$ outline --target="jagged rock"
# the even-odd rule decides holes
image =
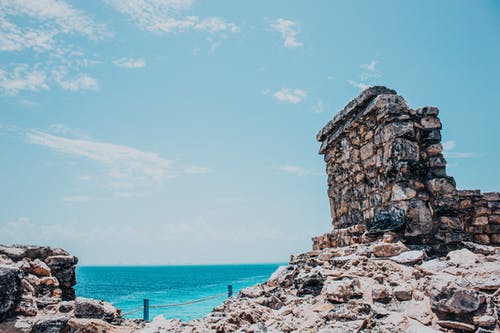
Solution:
[[[56,277],[59,282],[60,288],[62,292],[62,298],[65,300],[75,300],[75,292],[73,287],[76,283],[75,266],[78,262],[78,258],[74,256],[69,255],[62,255],[50,256],[45,259],[45,263],[49,266],[52,272],[52,275]]]
[[[447,285],[440,289],[432,289],[430,297],[432,309],[443,313],[460,315],[463,314],[469,314],[473,313],[479,309],[480,305],[484,303],[485,299],[484,295],[480,292],[451,285]]]
[[[403,243],[399,242],[397,243],[378,243],[373,246],[373,252],[376,257],[393,257],[398,255],[405,251],[408,251],[408,249]]]
[[[320,273],[313,272],[296,278],[294,283],[297,290],[297,295],[300,296],[308,295],[312,295],[316,296],[320,294],[323,287],[324,282],[324,278]]]
[[[67,324],[70,318],[69,316],[63,315],[56,315],[51,317],[39,319],[33,326],[32,333],[65,333],[69,332]]]
[[[104,302],[98,300],[80,297],[77,297],[74,303],[75,309],[75,317],[80,318],[91,318],[102,319],[104,316]]]
[[[411,300],[412,296],[412,288],[406,285],[400,285],[402,286],[395,287],[393,291],[394,295],[398,300],[402,301],[406,301]]]
[[[450,262],[456,265],[465,266],[469,266],[474,265],[477,261],[477,255],[470,251],[466,249],[462,249],[458,250],[452,251],[448,253],[447,258]]]
[[[98,319],[102,319],[108,322],[112,323],[116,322],[120,320],[120,312],[113,306],[109,303],[89,298],[77,297],[74,303],[74,314],[76,318]]]
[[[350,299],[359,298],[362,296],[362,292],[360,288],[360,283],[358,279],[353,279],[345,278],[341,280],[328,280],[323,288],[322,294],[325,294],[326,298],[330,301],[336,303],[344,303],[349,301]]]
[[[23,297],[20,302],[17,306],[15,312],[16,310],[16,314],[26,316],[36,316],[38,312],[38,309],[36,300],[32,297]]]
[[[412,251],[407,251],[400,254],[396,256],[391,257],[390,260],[394,261],[400,264],[412,264],[421,263],[423,260],[425,256],[425,252],[420,250],[416,250]]]
[[[477,316],[473,318],[473,323],[477,326],[485,328],[494,328],[494,327],[496,324],[496,318],[492,316],[488,315],[485,315],[481,316]]]
[[[0,266],[0,322],[9,316],[11,316],[14,312],[21,300],[22,290],[20,272],[18,268],[11,266]]]
[[[474,332],[475,330],[475,326],[470,324],[465,323],[456,321],[440,320],[436,323],[440,326],[444,328],[456,329],[457,330],[469,332]]]
[[[74,301],[63,301],[59,303],[59,312],[66,313],[67,313],[73,310],[74,308]]]
[[[39,276],[48,277],[51,275],[51,271],[49,267],[45,263],[38,259],[36,259],[31,262],[30,263],[29,273]]]
[[[392,295],[391,294],[391,290],[387,287],[383,285],[377,284],[379,285],[374,285],[372,288],[372,297],[373,301],[383,303],[388,303],[391,299]]]

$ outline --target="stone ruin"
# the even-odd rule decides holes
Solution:
[[[438,117],[438,107],[430,106],[414,109],[410,108],[404,99],[394,91],[385,87],[378,86],[366,89],[333,117],[317,135],[317,140],[321,142],[320,154],[324,155],[328,180],[328,192],[333,230],[313,239],[313,249],[317,250],[360,243],[367,243],[382,237],[387,232],[409,244],[425,245],[436,251],[445,251],[464,241],[472,241],[482,244],[500,245],[500,196],[498,192],[482,193],[478,190],[458,190],[453,177],[447,175],[440,132],[442,125]]]

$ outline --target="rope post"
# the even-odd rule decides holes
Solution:
[[[227,286],[228,288],[228,298],[232,296],[233,294],[233,287],[231,284]]]
[[[149,310],[150,308],[149,303],[149,299],[144,299],[143,302],[143,317],[144,321],[149,321]]]

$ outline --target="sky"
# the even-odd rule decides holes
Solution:
[[[102,0],[0,0],[0,203],[0,243],[38,244],[62,247],[79,257],[82,265],[142,265],[286,262],[291,254],[311,250],[311,237],[331,231],[324,162],[314,135],[350,100],[370,85],[384,85],[396,90],[414,108],[429,105],[439,106],[448,172],[455,177],[459,188],[500,191],[499,122],[498,94],[500,86],[500,3],[496,1],[358,1]]]

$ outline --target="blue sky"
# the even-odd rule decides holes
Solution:
[[[497,99],[500,86],[500,4],[496,1],[298,1],[106,0],[102,1],[0,0],[0,146],[2,158],[0,178],[0,243],[33,243],[64,247],[80,257],[82,264],[164,264],[270,262],[287,261],[289,254],[310,250],[312,236],[331,230],[324,167],[314,135],[340,109],[365,87],[379,83],[395,89],[414,107],[433,105],[440,107],[449,173],[456,178],[458,187],[492,191],[500,189],[498,143],[500,118]]]

